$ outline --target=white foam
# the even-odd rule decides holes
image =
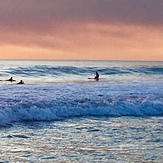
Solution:
[[[21,86],[15,85],[10,85],[0,86],[0,124],[10,123],[14,121],[19,121],[26,120],[30,121],[37,120],[57,120],[63,118],[81,116],[163,116],[163,94],[162,83],[118,83],[96,82],[93,83],[73,84],[64,84],[32,85],[25,85]]]

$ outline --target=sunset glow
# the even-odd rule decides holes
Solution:
[[[128,17],[123,17],[124,11],[116,11],[117,9],[122,2],[110,0],[102,2],[97,0],[93,1],[82,0],[76,1],[72,0],[70,5],[64,0],[59,1],[55,0],[53,1],[49,0],[45,2],[36,0],[32,1],[24,2],[16,0],[14,6],[10,5],[11,0],[0,2],[0,17],[2,21],[0,23],[0,59],[24,59],[69,60],[150,60],[163,61],[163,22],[159,21],[159,16],[163,15],[163,11],[156,9],[158,5],[157,3],[163,4],[161,0],[151,1],[156,5],[152,9],[149,1],[145,0],[143,4],[138,4],[143,1],[132,1],[134,6],[134,4],[147,6],[146,12],[150,12],[152,10],[156,10],[157,14],[158,21],[156,24],[156,18],[154,17],[146,21],[145,12],[143,16],[142,8],[136,8],[139,15],[131,15],[133,14],[129,7],[127,7]],[[111,13],[109,5],[113,5],[114,9],[112,9],[114,13]],[[124,7],[128,0],[125,0],[123,5],[122,8]],[[93,10],[87,13],[85,13],[88,9]],[[79,11],[75,8],[75,4],[77,8],[81,8]],[[97,4],[101,2],[101,7]],[[104,10],[102,14],[99,11]],[[66,15],[67,11],[70,16]],[[106,2],[105,8],[103,8]],[[95,9],[92,9],[93,5]]]

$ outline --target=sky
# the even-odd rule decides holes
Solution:
[[[0,59],[23,59],[58,60],[136,60],[159,61],[163,61],[163,0],[45,0],[13,0],[0,0]]]

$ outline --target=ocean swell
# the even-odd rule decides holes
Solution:
[[[45,121],[58,120],[72,117],[91,116],[108,116],[112,117],[123,116],[163,116],[163,95],[161,91],[162,83],[143,84],[116,84],[98,83],[96,84],[59,84],[55,85],[31,86],[31,85],[20,87],[22,86],[6,86],[5,88],[1,88],[0,99],[0,124],[4,124],[11,123],[15,121]]]
[[[82,67],[64,66],[54,66],[40,65],[36,65],[34,66],[18,67],[6,69],[7,70],[3,70],[3,73],[5,73],[9,75],[23,76],[26,77],[34,77],[51,76],[55,76],[74,75],[91,75],[95,73],[95,71],[97,71],[102,75],[115,75],[134,74],[134,75],[136,74],[141,75],[139,74],[146,75],[163,75],[163,68],[154,66],[154,67],[132,67],[134,68],[128,67]]]

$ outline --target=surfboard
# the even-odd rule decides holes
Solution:
[[[3,80],[5,81],[9,81],[12,82],[17,80]]]
[[[94,78],[87,78],[90,79],[96,79]]]

